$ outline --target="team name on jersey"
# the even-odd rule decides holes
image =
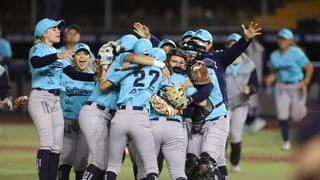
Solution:
[[[81,89],[76,87],[70,88],[71,87],[66,87],[66,94],[69,96],[76,96],[74,95],[83,96],[87,96],[91,95],[92,91],[92,90],[85,89]]]

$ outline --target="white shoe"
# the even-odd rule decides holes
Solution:
[[[231,170],[233,172],[239,172],[240,171],[240,167],[237,165],[232,165]]]
[[[287,151],[291,149],[291,146],[290,141],[285,141],[287,142],[284,142],[281,148],[283,149],[281,150]]]
[[[254,133],[259,131],[263,128],[264,128],[266,124],[266,120],[261,118],[256,118],[253,123],[250,127],[250,131]]]

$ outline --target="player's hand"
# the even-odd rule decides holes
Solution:
[[[139,22],[135,22],[133,25],[134,30],[133,28],[133,30],[136,34],[142,38],[145,38],[150,40],[151,38],[151,36],[149,28],[145,25],[144,25]]]
[[[28,96],[22,96],[18,97],[16,100],[15,98],[15,102],[14,109],[18,108],[19,106],[28,102]]]
[[[307,97],[307,87],[303,82],[301,86],[302,95],[305,97]]]
[[[12,101],[10,98],[6,98],[0,102],[11,111],[13,110],[13,106]]]
[[[129,68],[131,63],[129,62],[124,62],[122,65],[123,68],[125,69]]]
[[[250,22],[250,24],[248,28],[245,28],[247,27],[243,24],[241,25],[245,39],[248,41],[249,41],[257,36],[262,34],[261,31],[262,28],[257,24],[259,23]]]
[[[162,70],[162,80],[168,79],[168,80],[171,84],[171,75],[170,71],[166,65]]]
[[[250,87],[247,85],[245,86],[244,87],[243,92],[245,95],[249,95],[250,91]]]
[[[187,77],[185,82],[183,86],[184,91],[186,91],[189,87],[193,86],[193,84],[190,79],[191,78]]]
[[[67,50],[67,51],[59,53],[57,53],[57,57],[60,59],[65,59],[71,61],[72,61],[72,56],[74,55],[74,51],[72,50]]]

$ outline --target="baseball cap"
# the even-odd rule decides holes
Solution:
[[[278,35],[278,37],[286,39],[293,40],[293,35],[292,31],[286,28],[282,28],[284,29],[279,30]]]
[[[134,44],[138,41],[138,39],[135,35],[131,34],[126,34],[116,41],[116,43],[122,46],[124,51],[132,51],[133,49]]]
[[[65,23],[64,20],[59,20],[57,21],[52,19],[46,18],[45,18],[41,20],[36,24],[34,32],[34,36],[38,38],[41,38],[43,34],[47,29],[51,28],[56,27],[60,28],[64,26]]]
[[[151,57],[153,52],[153,49],[152,44],[149,39],[144,38],[140,38],[134,45],[133,49],[133,53],[136,54],[143,54]]]
[[[160,42],[158,45],[159,48],[161,48],[165,45],[170,45],[175,48],[177,48],[177,47],[174,41],[173,41],[169,39],[164,39],[161,41]]]
[[[192,37],[195,33],[194,31],[187,31],[181,36],[180,40],[184,40],[183,39],[188,37]]]
[[[74,48],[74,53],[76,53],[81,50],[86,50],[90,55],[91,53],[91,51],[88,45],[84,43],[77,43]]]
[[[162,48],[156,47],[154,47],[152,53],[152,57],[160,61],[162,61],[162,62],[166,60],[167,56],[165,52]]]
[[[209,42],[211,43],[213,42],[213,38],[210,32],[204,29],[200,29],[196,31],[192,37],[192,39],[196,38],[201,40],[205,42]]]
[[[74,29],[79,33],[81,32],[81,29],[79,25],[75,24],[73,24],[69,25],[69,26],[65,28],[64,33],[64,37],[66,35],[69,30]]]
[[[237,33],[233,33],[229,35],[226,40],[227,43],[231,41],[237,41],[235,42],[239,41],[240,37],[241,39],[241,35]]]

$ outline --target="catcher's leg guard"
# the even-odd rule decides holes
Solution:
[[[201,178],[208,180],[220,180],[222,179],[221,174],[217,167],[216,161],[212,158],[210,156],[207,152],[203,152],[202,154],[201,152],[198,162],[199,170],[199,174]]]
[[[187,158],[185,165],[185,172],[189,180],[198,180],[199,174],[199,167],[197,162],[198,160],[196,155],[192,153],[187,153],[186,156],[186,160]]]

